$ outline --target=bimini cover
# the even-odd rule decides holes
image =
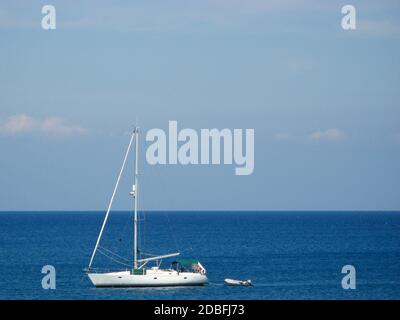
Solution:
[[[183,266],[192,266],[194,264],[198,264],[199,261],[195,259],[180,259],[176,261],[178,263],[182,265]]]

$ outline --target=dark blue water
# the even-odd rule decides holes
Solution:
[[[175,212],[149,212],[142,217],[141,229],[143,250],[159,254],[173,252],[179,248],[184,256],[199,259],[207,269],[210,282],[206,287],[184,288],[170,288],[94,289],[82,270],[87,266],[104,214],[97,212],[63,212],[25,213],[0,213],[0,299],[400,299],[400,212],[371,212],[365,213],[339,212]],[[132,214],[118,212],[111,215],[101,246],[130,259],[132,255]],[[43,265],[53,265],[57,272],[56,290],[43,290],[41,284]],[[341,268],[348,263],[356,267],[356,290],[343,290]],[[222,285],[225,277],[251,279],[254,287],[229,287]],[[95,266],[112,268],[119,265],[100,255],[95,260]]]

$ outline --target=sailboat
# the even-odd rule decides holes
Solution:
[[[162,269],[161,264],[163,259],[174,257],[181,254],[178,252],[154,256],[142,257],[142,253],[138,249],[138,206],[139,184],[138,173],[139,133],[139,129],[135,128],[132,132],[129,144],[114,189],[107,211],[88,266],[85,270],[93,285],[97,287],[155,287],[178,286],[197,286],[206,284],[208,281],[206,274],[206,270],[198,260],[190,259],[183,259],[174,261],[169,269]],[[135,139],[135,162],[134,183],[130,194],[134,199],[134,217],[133,221],[134,225],[134,253],[131,268],[123,270],[105,272],[92,268],[93,261],[99,246],[100,241],[107,222],[115,195],[132,145]],[[153,267],[148,265],[155,262]]]

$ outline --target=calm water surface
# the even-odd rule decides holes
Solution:
[[[198,258],[207,269],[210,282],[206,287],[107,289],[94,289],[82,270],[87,266],[104,216],[103,212],[2,212],[0,219],[0,299],[400,299],[400,212],[162,212],[149,212],[141,217],[141,247],[144,252],[159,254],[181,251],[183,257]],[[128,212],[114,212],[110,217],[101,245],[127,259],[132,259],[132,214]],[[341,286],[341,268],[348,264],[354,265],[357,273],[357,290],[343,290]],[[41,284],[43,265],[54,265],[57,273],[56,290],[43,290]],[[227,287],[222,283],[225,277],[253,280],[254,287]],[[101,255],[97,255],[94,265],[99,267],[114,268],[119,265]],[[165,261],[163,266],[168,267],[170,261]]]

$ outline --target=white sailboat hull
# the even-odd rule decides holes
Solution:
[[[97,287],[154,287],[177,286],[200,286],[206,284],[208,281],[206,275],[193,272],[177,272],[174,270],[158,270],[156,271],[148,272],[144,274],[137,275],[133,274],[129,271],[114,272],[106,273],[87,273],[92,283]]]

